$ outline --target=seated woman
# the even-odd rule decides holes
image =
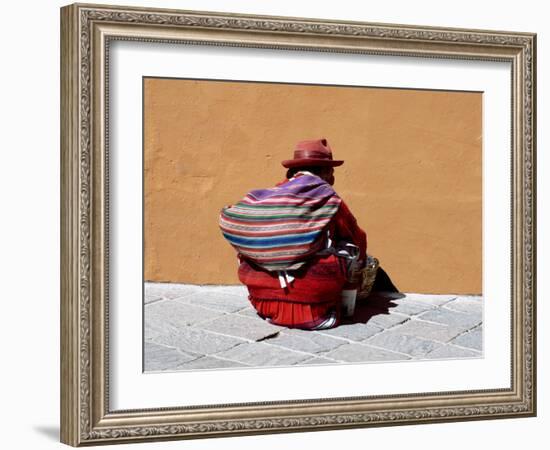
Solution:
[[[272,188],[252,191],[237,204],[223,209],[220,218],[220,226],[224,235],[237,251],[240,263],[238,273],[240,281],[248,288],[250,301],[260,316],[274,324],[295,328],[315,330],[336,327],[341,321],[342,292],[358,288],[361,281],[352,275],[365,266],[367,242],[366,233],[359,227],[355,218],[345,203],[332,188],[334,181],[334,167],[342,165],[343,161],[333,160],[331,148],[325,139],[300,141],[296,146],[293,159],[281,162],[288,169],[286,179]]]

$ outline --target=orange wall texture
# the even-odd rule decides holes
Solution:
[[[301,139],[327,138],[337,159],[345,159],[344,165],[335,169],[335,189],[348,204],[368,236],[368,253],[377,257],[398,288],[404,292],[435,293],[482,293],[482,93],[239,82],[145,78],[144,83],[144,280],[200,284],[238,284],[236,253],[220,234],[217,217],[222,206],[236,202],[251,189],[268,187],[283,179],[285,172],[279,161],[292,158],[294,144]]]

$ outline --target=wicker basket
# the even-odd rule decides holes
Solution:
[[[361,275],[361,284],[358,289],[357,298],[366,298],[370,293],[372,289],[376,276],[379,265],[378,259],[373,256],[367,255],[367,261],[365,267],[359,271]]]

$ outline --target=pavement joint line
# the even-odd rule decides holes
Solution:
[[[453,312],[460,312],[466,314],[461,311],[455,310],[447,306],[448,304],[453,302],[460,297],[455,297],[448,300],[438,305],[432,304],[427,304],[419,300],[408,300],[401,304],[410,305],[424,306],[429,306],[429,308],[415,313],[407,314],[397,312],[393,312],[393,314],[409,315],[411,318],[422,314],[432,310],[440,308],[444,308],[449,310]],[[393,306],[389,308],[390,315],[392,313],[391,309],[396,307]],[[399,306],[400,304],[396,305]]]
[[[457,309],[453,309],[452,306],[447,303],[441,306],[442,308],[455,313],[468,314],[476,314],[471,312],[470,313],[468,312],[461,311]]]
[[[164,282],[144,281],[144,288],[149,288],[160,289],[166,291],[176,291],[179,289],[184,289],[189,288],[189,285],[199,289],[208,287],[211,285],[197,285],[181,283]],[[218,288],[225,287],[229,287],[229,285],[219,285]],[[193,294],[197,292],[192,292],[188,294]],[[187,293],[182,295],[188,295]]]
[[[357,342],[363,342],[376,336],[377,336],[387,330],[383,328],[381,330],[372,335],[367,338],[360,341],[354,341]]]
[[[228,361],[243,364],[252,367],[251,364],[246,363],[221,356],[217,353],[224,352],[244,344],[257,342],[259,341],[249,340],[251,341],[238,343],[231,347],[227,349],[221,350],[218,352],[206,354],[199,355],[199,358],[194,359],[187,362],[191,362],[204,357],[211,356]],[[308,352],[305,352],[287,348],[273,344],[265,344],[278,348],[282,348],[290,351],[294,353],[299,353],[314,358],[319,357],[319,354],[312,354]],[[335,362],[343,362],[341,361],[330,358],[326,358],[332,360]],[[291,365],[296,365],[300,363],[291,364]],[[280,367],[278,366],[271,366],[274,367]]]
[[[196,305],[195,303],[185,302],[177,302],[179,303],[183,303],[186,305],[191,306],[195,306],[199,308],[205,309],[209,311],[219,313],[224,316],[225,316],[237,313],[235,312],[237,311],[233,312],[223,311],[220,309],[209,308],[208,306]],[[219,317],[215,317],[212,319],[208,319],[204,321],[200,322],[196,322],[199,323],[204,323],[209,322],[213,320],[219,319],[220,315]],[[175,298],[171,300],[177,300],[179,299]]]
[[[392,327],[388,328],[382,328],[379,331],[372,335],[364,339],[360,340],[354,340],[341,336],[339,336],[324,332],[326,330],[321,330],[315,331],[319,334],[322,334],[323,336],[327,336],[346,341],[348,343],[355,343],[362,342],[380,334],[384,332],[385,331],[407,322],[408,321],[402,322],[404,323],[393,325]],[[375,324],[370,324],[377,327],[378,328],[380,328],[379,326]],[[348,324],[342,324],[344,325],[339,325],[339,327],[345,326]],[[363,324],[365,325],[368,324],[369,320]]]
[[[346,345],[351,344],[356,344],[359,342],[355,341],[350,341],[352,342],[343,342],[339,345],[333,348],[329,349],[325,349],[321,350],[314,355],[317,357],[321,357],[326,358],[340,362],[344,362],[341,360],[326,356],[326,354],[327,354]]]
[[[370,336],[364,339],[357,341],[349,341],[355,343],[364,342],[386,331],[388,331],[396,329],[414,319],[413,318],[412,316],[408,316],[410,317],[403,322],[394,324],[386,328],[382,328],[381,330]],[[375,324],[371,324],[373,325],[378,327],[379,326]],[[369,321],[368,321],[364,324],[368,324]]]
[[[465,350],[471,351],[478,354],[478,356],[483,356],[484,352],[472,348],[460,346],[449,342],[444,345],[455,347],[460,349]],[[427,354],[434,352],[436,349],[432,350]],[[473,358],[475,357],[470,357]]]
[[[183,299],[185,298],[193,295],[197,293],[195,292],[189,292],[191,293],[184,294],[180,296],[172,298],[175,300],[178,299]]]
[[[165,298],[167,297],[163,297],[154,301],[145,303],[144,301],[144,306],[147,307],[153,304],[163,302],[171,301],[173,299]]]
[[[248,367],[255,367],[250,364],[224,357],[214,354],[209,354],[205,355],[201,355],[200,358],[185,362],[177,366],[176,368],[183,368],[184,365],[198,360],[199,359],[206,358],[210,356],[222,360],[235,363],[244,365]],[[218,370],[221,368],[214,368],[212,369]],[[201,369],[204,370],[213,370],[211,369]]]
[[[325,359],[330,361],[325,364],[331,364],[335,363],[336,364],[341,364],[346,362],[344,361],[338,360],[322,355],[316,355],[316,356],[310,359],[304,361],[299,364],[303,364],[307,362],[308,361],[316,359]],[[321,365],[323,364],[318,364]]]
[[[243,296],[239,294],[234,293],[222,292],[216,292],[215,291],[215,295],[225,296],[226,297],[230,297],[243,298]],[[173,298],[176,299],[183,299],[199,294],[201,294],[201,292],[192,292]],[[247,297],[245,301],[249,301]],[[208,296],[208,295],[209,294],[205,295]],[[214,292],[210,292],[213,293],[214,293]]]
[[[456,296],[449,299],[438,305],[438,307],[441,307],[447,305],[447,304],[452,302],[456,300],[460,296]],[[433,294],[436,295],[438,294]]]
[[[414,317],[416,318],[412,318],[412,320],[429,323],[439,325],[444,326],[448,328],[452,326],[450,325],[445,323],[432,321],[420,318],[421,317]],[[453,338],[453,339],[466,332],[470,330],[471,329],[468,329],[462,332],[458,335],[454,337]],[[478,326],[480,324],[479,323],[475,325],[474,326],[472,329]],[[403,324],[406,323],[405,321]]]
[[[394,324],[387,328],[384,328],[371,336],[361,341],[350,341],[353,342],[364,342],[387,331],[393,331],[401,327],[407,323],[411,321],[427,322],[436,325],[441,325],[446,327],[450,327],[447,324],[439,322],[434,322],[430,320],[422,319],[416,316],[424,313],[428,311],[422,311],[419,313],[410,315],[408,319],[403,322]],[[479,323],[470,328],[466,330],[450,339],[452,340],[475,329],[481,325]],[[445,344],[446,342],[434,340],[432,341],[441,344]],[[426,341],[430,341],[432,339],[418,338]],[[441,307],[442,305],[438,306]]]
[[[236,345],[240,345],[245,343],[249,343],[258,342],[255,340],[253,340],[246,338],[238,336],[221,333],[217,331],[210,330],[206,330],[201,327],[197,327],[196,325],[202,325],[206,323],[207,322],[198,322],[198,323],[184,327],[182,328],[189,329],[193,329],[198,331],[202,331],[202,332],[216,335],[226,337],[237,339],[243,341],[236,344]]]
[[[290,349],[288,347],[284,347],[276,344],[265,342],[262,342],[272,347],[281,348],[297,353],[302,354],[313,357],[318,357],[323,354],[321,353],[312,353],[300,350]],[[329,352],[346,344],[343,344],[333,349],[327,350],[325,351]],[[340,360],[336,360],[334,361],[338,361]],[[331,359],[333,358],[328,358]]]
[[[184,351],[177,347],[164,344],[165,343],[159,343],[153,340],[144,340],[144,344],[146,343],[150,343],[167,348],[175,350],[180,353],[183,354],[193,356],[197,355],[197,357],[189,361],[193,361],[196,359],[203,357],[203,354],[200,354],[192,352],[193,351],[189,352]]]
[[[340,336],[334,335],[327,333],[323,333],[322,330],[318,330],[317,333],[322,335],[325,336],[331,337],[341,340],[346,342],[344,343],[357,343],[361,341],[357,340],[354,340]],[[375,333],[377,334],[381,333],[379,332]],[[369,338],[371,337],[373,336],[369,336]],[[384,331],[383,329],[381,332]],[[344,345],[346,344],[341,344]]]
[[[323,332],[326,330],[317,330],[317,333],[323,336],[333,337],[336,339],[342,340],[348,342],[355,342],[357,341],[352,341],[348,339],[341,336],[334,336],[328,333]],[[341,324],[340,326],[342,326]]]
[[[376,336],[376,335],[374,335],[363,341],[360,341],[359,343],[373,347],[379,348],[380,349],[387,350],[389,349],[387,349],[383,347],[379,347],[368,342],[368,341]],[[442,343],[439,341],[423,338],[425,337],[414,336],[416,339],[428,342],[433,342],[438,344]],[[399,352],[395,350],[389,350],[395,353],[400,353],[414,358],[414,355],[402,352]],[[411,335],[409,335],[401,334],[406,337]],[[384,330],[382,332],[386,331],[388,330]],[[382,333],[380,333],[376,334],[380,334]]]
[[[357,344],[360,342],[348,339],[323,333],[323,336],[333,337],[343,341],[340,345],[332,349],[326,350],[322,350],[317,353],[312,353],[300,350],[293,349],[271,342],[267,342],[264,340],[256,341],[252,340],[248,342],[262,342],[269,345],[273,347],[281,348],[295,352],[305,354],[314,357],[318,357],[322,356],[328,359],[331,359],[337,362],[343,362],[329,357],[324,356],[323,352],[327,352],[327,353],[340,347],[347,344]]]
[[[244,342],[240,342],[238,343],[237,343],[228,348],[221,350],[220,350],[217,352],[210,353],[204,356],[214,356],[218,357],[218,353],[225,352],[232,349],[244,344],[245,344]]]
[[[206,322],[201,322],[194,325],[186,327],[189,328],[194,328],[200,331],[226,337],[238,339],[244,341],[239,343],[236,345],[240,345],[246,343],[251,343],[258,342],[255,340],[246,338],[238,336],[221,333],[217,331],[209,330],[205,330],[202,328],[195,326],[197,325],[201,325],[205,323]]]
[[[462,349],[475,352],[479,354],[480,356],[483,355],[484,352],[470,347],[466,347],[450,342],[447,344],[461,349]]]
[[[237,336],[229,334],[225,334],[218,331],[210,330],[205,330],[201,327],[197,327],[197,325],[203,325],[208,322],[197,322],[196,324],[188,326],[187,328],[195,328],[198,330],[217,335],[225,337],[233,338],[245,341],[237,344],[238,346],[244,343],[248,343],[263,342],[267,339],[274,337],[274,335],[283,331],[287,329],[286,327],[282,327],[270,335],[263,337],[258,340]],[[231,315],[236,313],[229,313],[226,315]],[[213,319],[212,320],[218,319],[220,317]],[[208,323],[211,321],[209,318]],[[352,342],[358,342],[356,341],[349,341]],[[276,345],[275,343],[270,345]],[[277,347],[282,347],[281,345]]]
[[[206,308],[199,306],[199,307],[204,309],[208,309],[208,311],[220,313],[221,314],[217,317],[211,318],[205,319],[207,320],[197,322],[192,325],[188,325],[188,327],[195,327],[198,325],[202,326],[214,321],[224,316],[231,315],[231,313],[224,312],[219,310],[214,310]],[[211,331],[211,332],[219,334],[223,334],[222,333],[218,333],[214,331]],[[209,331],[210,332],[210,330],[206,330],[204,331]],[[229,336],[231,335],[227,335],[225,336]],[[190,305],[193,306],[195,305]]]
[[[451,296],[451,298],[445,300],[441,303],[437,304],[429,303],[434,306],[438,307],[453,301],[461,297],[461,295],[451,294],[433,294],[427,293],[429,294],[419,294],[427,297],[430,296]],[[425,306],[426,302],[418,299],[409,299],[408,300],[407,295],[419,295],[416,293],[402,293],[406,302],[415,303],[420,304]],[[395,300],[402,300],[403,298],[399,298]],[[462,296],[467,298],[467,295]]]
[[[459,334],[451,339],[451,341],[456,339],[462,336],[471,332],[480,326],[480,324],[477,324]],[[467,348],[469,347],[465,347],[463,348]],[[455,345],[454,343],[453,345]]]
[[[186,305],[196,306],[200,308],[206,309],[210,311],[223,313],[224,314],[231,314],[239,312],[252,307],[247,306],[237,311],[231,312],[224,311],[210,307],[197,304],[187,301],[181,301],[186,300],[186,298],[197,293],[191,293],[178,297],[172,298],[164,297],[147,302],[143,302],[145,306],[162,301],[176,301],[179,303],[183,303]],[[219,293],[222,295],[232,296],[236,297],[236,295],[232,294]]]
[[[359,345],[361,345],[365,347],[370,347],[376,349],[385,351],[391,353],[408,357],[412,357],[412,355],[406,353],[400,352],[383,347],[381,347],[367,343],[363,341],[359,342],[356,343]]]
[[[246,363],[244,363],[240,361],[234,360],[216,355],[217,354],[212,354],[210,355],[203,355],[206,356],[214,356],[217,358],[232,362],[238,363],[240,364],[244,364],[249,367],[254,368],[262,369],[271,368],[279,368],[290,367],[298,365],[300,365],[307,360],[302,361],[291,364],[271,365],[261,366],[257,366]],[[340,361],[334,360],[334,362],[339,363],[343,361]],[[307,356],[311,356],[310,355],[306,353]],[[238,344],[241,345],[243,344]]]
[[[192,306],[207,310],[208,311],[218,313],[222,315],[230,315],[236,313],[237,311],[233,312],[221,311],[223,310],[206,307],[202,305],[198,305],[193,303],[180,301],[178,301],[184,297],[180,297],[172,299],[168,298],[164,298],[149,302],[144,305],[146,307],[152,304],[159,303],[165,301],[176,301],[177,303],[184,304],[188,306]],[[222,316],[214,318],[209,318],[203,321],[198,322],[195,324],[204,324],[217,319]],[[243,310],[238,310],[241,311]]]
[[[224,315],[233,314],[237,312],[238,311],[232,312],[225,311],[218,309],[217,309],[210,307],[197,304],[187,301],[179,301],[181,299],[185,299],[182,297],[177,297],[179,298],[169,299],[172,300],[177,301],[180,303],[191,306],[195,306],[204,309],[208,310],[208,311],[220,313]],[[214,319],[208,319],[208,321],[212,320],[216,320]]]
[[[180,303],[186,303],[184,304],[188,305],[191,303],[188,301],[184,301],[186,300],[186,296],[180,296],[182,297],[177,297],[170,299],[176,301]]]
[[[316,354],[314,358],[311,359],[314,359],[319,358],[326,359],[332,362],[340,364],[344,363],[346,362],[342,360],[338,360],[328,356],[320,354]],[[334,349],[338,348],[340,347],[337,347]],[[306,361],[308,361],[307,359]]]
[[[407,300],[409,299],[405,300],[401,303],[396,304],[396,306],[390,306],[389,309],[390,310],[402,304],[409,305],[409,304],[421,306],[428,306],[432,309],[437,307],[438,306],[431,303],[429,303],[423,302],[419,300]]]
[[[166,298],[162,297],[160,298],[159,298],[145,302],[145,300],[143,301],[144,307],[145,307],[152,304],[157,303],[161,301],[166,300]]]
[[[450,361],[457,360],[456,356],[438,357],[430,357],[430,354],[426,354],[418,358],[413,358],[414,363],[415,362],[428,361]],[[458,359],[463,360],[479,359],[479,356],[462,356],[458,357]],[[430,352],[431,353],[434,351]]]
[[[412,320],[413,320],[412,316],[408,316],[408,317],[405,321],[391,325],[386,328],[385,328],[381,331],[386,331],[391,330],[397,327],[405,324]],[[400,314],[403,315],[405,314]],[[374,325],[376,325],[375,323]]]
[[[443,326],[449,328],[449,325],[437,322],[433,322],[418,318],[411,318],[411,320],[415,321],[428,323]],[[456,338],[462,334],[458,334],[460,335],[453,336],[450,340],[446,341],[442,341],[435,339],[428,339],[430,340],[437,343],[446,344],[450,342],[452,340]],[[400,328],[401,325],[403,325],[408,322],[408,321],[401,324],[399,324],[391,328]],[[413,335],[411,335],[419,338],[421,337]]]

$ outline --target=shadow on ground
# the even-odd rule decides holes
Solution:
[[[392,300],[403,298],[406,296],[398,292],[375,292],[365,299],[359,299],[356,304],[355,312],[353,316],[342,320],[342,325],[357,323],[361,323],[365,324],[373,317],[379,315],[390,315],[390,309],[398,305]]]
[[[342,325],[348,324],[359,323],[365,324],[373,317],[379,315],[390,315],[390,308],[397,306],[392,300],[403,298],[406,296],[399,292],[389,276],[382,267],[379,267],[376,276],[372,289],[372,293],[366,298],[357,300],[355,312],[353,316],[342,320]]]

